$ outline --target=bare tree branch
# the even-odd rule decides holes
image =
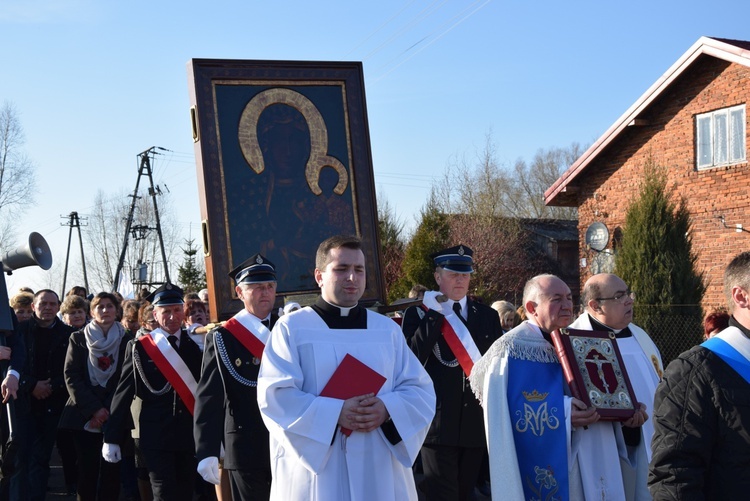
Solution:
[[[128,201],[130,195],[123,189],[112,195],[107,195],[100,190],[97,194],[93,211],[89,216],[89,223],[84,232],[84,238],[88,246],[87,269],[92,277],[92,290],[110,290],[124,241],[126,222],[130,205]],[[159,282],[164,280],[164,266],[155,225],[155,218],[152,198],[144,191],[139,196],[134,214],[133,225],[148,228],[145,232],[146,238],[136,239],[129,236],[123,271],[129,275],[138,262],[148,263],[148,282]],[[180,229],[175,217],[168,195],[159,195],[158,203],[162,234],[171,278],[176,281],[176,266],[171,266],[178,254],[182,252],[179,245],[180,239]]]
[[[14,238],[15,223],[19,220],[18,216],[33,202],[36,185],[35,180],[35,166],[23,150],[25,139],[22,125],[16,108],[11,102],[5,102],[0,109],[0,219],[4,220],[2,235],[0,239],[0,249],[4,249]]]

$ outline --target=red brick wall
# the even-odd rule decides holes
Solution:
[[[585,249],[585,231],[592,222],[599,221],[606,223],[612,237],[616,229],[622,227],[629,204],[638,194],[642,170],[650,154],[658,165],[668,167],[669,186],[675,185],[675,193],[685,197],[692,220],[693,249],[698,255],[697,268],[705,272],[708,288],[703,302],[706,307],[724,304],[723,293],[723,269],[733,256],[750,248],[750,233],[724,228],[719,218],[722,214],[729,226],[740,222],[750,231],[750,165],[746,163],[700,171],[695,169],[695,114],[750,102],[750,68],[702,55],[695,63],[658,98],[640,118],[648,120],[648,125],[627,128],[574,182],[579,188],[579,210],[580,258],[587,258],[587,266],[581,269],[581,285],[591,276],[591,263],[596,254]],[[746,109],[746,120],[750,115],[750,109]],[[746,139],[746,147],[750,148],[750,140]]]

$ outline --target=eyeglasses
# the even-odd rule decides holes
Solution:
[[[597,302],[598,301],[612,300],[621,303],[623,303],[629,298],[634,300],[636,296],[636,292],[627,290],[629,291],[624,292],[620,292],[616,293],[613,297],[601,298],[596,298]]]

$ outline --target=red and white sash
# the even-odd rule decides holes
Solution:
[[[482,356],[465,324],[462,321],[452,310],[446,311],[441,312],[445,317],[445,321],[442,326],[442,333],[445,340],[448,345],[467,376],[470,376],[473,366]]]
[[[159,328],[138,339],[146,352],[154,362],[157,368],[175,390],[192,415],[194,411],[197,383],[192,373],[183,360],[167,339],[168,333]]]
[[[224,324],[224,328],[228,330],[240,343],[258,359],[262,358],[263,351],[270,335],[270,330],[254,315],[243,309]]]

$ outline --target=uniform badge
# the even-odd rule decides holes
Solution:
[[[235,361],[235,365],[238,367],[241,367],[242,363],[242,360],[239,358],[238,357]]]
[[[260,359],[256,357],[253,357],[252,363],[255,365],[259,365],[260,363]]]

